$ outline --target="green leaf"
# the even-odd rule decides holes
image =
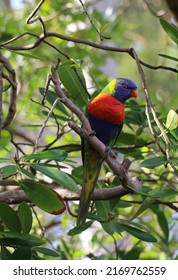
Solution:
[[[5,163],[12,162],[12,160],[10,159],[4,158],[0,158],[0,163]]]
[[[77,184],[75,182],[69,175],[54,167],[40,166],[42,165],[32,164],[33,168],[39,171],[47,176],[53,180],[57,183],[61,185],[62,187],[67,188],[71,190],[78,190]]]
[[[166,124],[166,128],[169,130],[173,130],[178,127],[178,115],[175,111],[171,109],[168,114],[167,117]]]
[[[122,132],[119,136],[116,142],[116,146],[117,144],[117,142],[122,143],[125,145],[133,145],[134,142],[135,144],[135,135],[133,134]],[[122,146],[121,147],[122,149]]]
[[[35,251],[48,256],[56,257],[60,257],[59,253],[53,250],[47,248],[37,247],[33,247],[33,251]]]
[[[129,252],[126,253],[122,259],[125,260],[138,260],[140,255],[143,250],[143,248],[135,246],[134,245],[134,249],[133,247]]]
[[[147,209],[151,206],[152,206],[155,200],[159,198],[168,197],[174,195],[175,195],[178,193],[173,190],[167,188],[163,188],[161,187],[159,188],[153,189],[148,192],[147,195],[147,196],[143,201],[141,205],[136,212],[132,217],[131,220],[135,219],[137,217],[141,214]]]
[[[156,198],[148,196],[144,199],[144,200],[139,208],[136,212],[132,217],[131,220],[135,219],[137,217],[141,214],[153,204],[153,203],[156,199]],[[151,191],[147,194],[149,194],[153,191]]]
[[[112,221],[108,221],[110,222],[105,222],[101,223],[101,225],[105,232],[109,234],[109,235],[113,235],[114,234],[114,230],[113,226],[114,222]]]
[[[166,241],[167,242],[168,242],[169,236],[169,229],[167,220],[164,212],[162,212],[164,211],[160,209],[160,205],[152,205],[151,207],[152,211],[156,214],[158,222],[164,234]]]
[[[107,221],[109,218],[109,213],[111,209],[110,204],[110,202],[106,200],[107,201],[96,201],[95,204],[97,211],[98,216],[101,217],[102,221]]]
[[[174,26],[170,24],[166,21],[164,19],[160,19],[160,22],[164,30],[171,39],[177,44],[178,44],[178,31]]]
[[[9,230],[14,231],[20,232],[21,230],[21,226],[20,221],[16,212],[8,205],[4,203],[0,203],[0,218],[4,223]]]
[[[97,211],[97,215],[100,217],[101,225],[106,232],[111,235],[115,234],[114,233],[114,230],[112,226],[112,224],[113,223],[109,222],[109,213],[111,210],[111,208],[110,201],[96,201],[95,204]]]
[[[54,160],[62,162],[63,161],[66,159],[67,155],[66,151],[59,149],[52,149],[54,150],[50,150],[39,152],[34,154],[26,155],[25,158],[27,160],[35,159],[36,160],[41,160],[45,159],[50,160]]]
[[[106,23],[105,26],[104,24],[100,30],[100,34],[103,34],[110,28],[111,24],[112,23]]]
[[[177,142],[178,144],[178,127],[177,129],[170,131],[170,133],[174,140],[177,140],[176,144]]]
[[[20,166],[17,166],[17,168],[18,172],[25,176],[26,177],[30,178],[30,179],[34,180],[37,178],[35,176],[24,168]]]
[[[69,96],[73,102],[77,105],[81,107],[85,107],[88,102],[88,99],[85,80],[81,67],[79,68],[74,68],[75,63],[71,60],[71,64],[70,65],[68,64],[66,65],[64,61],[64,63],[60,65],[59,70],[58,68],[59,77],[62,83],[68,92]]]
[[[41,239],[35,236],[24,233],[16,232],[14,232],[0,231],[0,244],[6,246],[13,246],[11,247],[18,246],[26,246],[30,247],[43,245],[44,243],[45,242]]]
[[[160,54],[158,55],[168,59],[176,61],[178,61],[178,58],[171,56],[163,54]]]
[[[13,38],[14,37],[12,33],[7,32],[7,30],[3,30],[6,32],[2,32],[1,30],[1,33],[0,42],[5,42]],[[2,49],[2,46],[1,47]]]
[[[17,173],[17,166],[15,165],[7,165],[9,166],[5,166],[1,168],[0,169],[0,178],[6,178],[12,176]]]
[[[2,151],[1,152],[1,157],[2,157],[8,153],[8,155],[11,155],[11,148],[9,144],[10,142],[10,133],[6,130],[2,130],[1,133],[0,142],[0,146],[1,150],[3,150],[4,152],[3,154]]]
[[[69,121],[69,117],[68,116],[64,116],[60,114],[61,115],[59,115],[54,112],[53,113],[50,117],[51,121],[53,118],[55,121],[55,123],[57,119],[60,124],[61,120],[64,121]],[[46,117],[47,117],[49,113],[49,109],[48,111],[42,110],[42,114]]]
[[[73,236],[81,233],[86,230],[92,225],[93,221],[89,221],[79,226],[75,227],[67,233],[69,236]]]
[[[145,160],[141,162],[141,167],[149,168],[151,169],[167,163],[167,160],[165,156],[161,156],[157,157],[151,158]]]
[[[21,246],[21,247],[16,248],[12,255],[12,260],[31,260],[32,254],[32,249],[29,247],[25,246]]]
[[[57,215],[60,214],[66,210],[66,207],[62,199],[58,193],[51,189],[41,184],[36,182],[26,181],[19,181],[20,184],[25,193],[34,204],[43,210],[51,214]]]
[[[55,92],[50,90],[48,90],[46,96],[46,100],[52,105],[53,105],[55,100],[56,100],[57,96]],[[70,115],[64,105],[59,101],[58,101],[55,107],[55,109],[56,109],[60,112],[66,116],[68,116],[69,118]],[[39,91],[42,96],[44,96],[45,90],[44,88],[39,88]]]
[[[8,49],[8,51],[24,57],[38,60],[43,61],[50,63],[51,63],[50,60],[49,60],[44,57],[38,56],[31,54],[26,51],[25,52],[21,51],[16,51]]]
[[[29,233],[32,227],[32,213],[30,208],[26,202],[22,202],[19,206],[18,208],[18,212],[17,212],[20,222],[21,222],[22,232],[27,233]]]
[[[121,224],[119,224],[121,223],[117,224],[117,228],[115,225],[115,228],[116,232],[118,228],[118,230],[119,234],[121,230],[124,231],[125,231],[132,235],[140,240],[148,242],[157,242],[157,240],[154,236],[147,232],[139,229],[135,227],[133,227],[129,225]]]
[[[133,204],[126,201],[119,200],[117,204],[117,207],[120,208],[125,208],[133,206],[131,205]],[[118,200],[118,199],[117,198],[117,200]]]
[[[173,190],[169,188],[161,187],[154,189],[149,192],[148,194],[150,197],[158,199],[158,198],[162,198],[171,196],[176,195],[178,194],[178,191]]]

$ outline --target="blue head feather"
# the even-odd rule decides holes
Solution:
[[[114,97],[119,100],[119,101],[123,103],[128,99],[131,97],[136,97],[136,92],[137,87],[135,83],[131,80],[124,78],[119,78],[116,83]],[[132,95],[135,90],[135,96],[133,95]]]

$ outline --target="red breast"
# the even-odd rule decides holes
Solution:
[[[124,105],[114,97],[112,95],[105,93],[101,93],[88,104],[87,108],[87,112],[94,117],[98,119],[113,123],[118,125],[122,123],[124,119],[125,115],[124,109]]]

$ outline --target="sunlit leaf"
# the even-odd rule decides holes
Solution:
[[[175,111],[171,109],[168,114],[167,116],[166,123],[166,128],[169,130],[173,130],[178,127],[178,115]]]

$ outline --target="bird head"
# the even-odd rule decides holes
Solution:
[[[119,79],[115,79],[115,88],[113,94],[114,97],[118,100],[123,103],[128,99],[132,97],[135,98],[137,97],[138,93],[136,84],[131,80],[124,78],[117,78]]]

